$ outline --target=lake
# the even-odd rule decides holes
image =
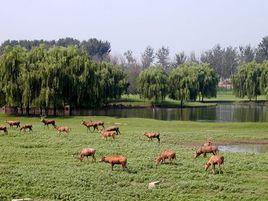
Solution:
[[[221,103],[216,106],[209,107],[189,108],[185,108],[181,109],[177,108],[152,108],[130,109],[112,109],[98,110],[86,112],[82,115],[100,115],[116,117],[121,118],[135,117],[140,118],[149,118],[163,120],[172,120],[195,121],[201,121],[224,122],[268,122],[268,106],[262,103]]]
[[[232,145],[228,145],[220,146],[218,147],[220,151],[224,152],[241,153],[267,153],[268,151],[268,145],[266,144],[234,144]]]

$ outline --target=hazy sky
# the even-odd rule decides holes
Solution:
[[[140,54],[148,44],[157,49],[162,45],[169,46],[172,53],[183,50],[187,52],[195,51],[199,53],[203,50],[209,49],[218,43],[224,46],[232,45],[233,46],[251,44],[255,47],[263,37],[268,35],[268,0],[186,0],[182,1],[176,0],[0,0],[0,42],[9,39],[56,39],[64,37],[73,37],[82,40],[94,37],[99,39],[108,40],[111,44],[113,53],[122,53],[128,49],[134,50],[135,54]]]

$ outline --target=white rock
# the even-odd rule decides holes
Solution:
[[[148,186],[149,189],[155,188],[160,182],[161,181],[153,181],[155,182],[150,182]]]

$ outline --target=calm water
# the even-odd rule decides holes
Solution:
[[[267,153],[268,151],[268,144],[235,144],[233,145],[229,145],[219,146],[219,150],[223,152],[241,153]]]
[[[173,108],[158,108],[154,109],[150,108],[138,109],[112,109],[93,111],[83,115],[101,115],[117,117],[122,118],[131,117],[148,118],[164,120],[179,120],[202,121],[230,122],[268,122],[268,106],[260,103],[256,104],[243,104],[221,103],[216,106],[212,107],[200,108],[185,108],[181,109]]]

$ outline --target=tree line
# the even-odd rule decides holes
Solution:
[[[57,46],[67,47],[70,45],[76,46],[80,50],[86,52],[91,59],[97,62],[106,61],[121,66],[127,75],[130,85],[128,89],[129,93],[138,93],[137,82],[137,77],[142,70],[155,65],[161,66],[167,73],[179,66],[186,63],[208,63],[215,70],[219,77],[224,79],[231,78],[242,64],[254,61],[260,63],[268,59],[268,36],[261,40],[257,47],[253,47],[249,45],[235,47],[229,46],[224,48],[219,45],[216,45],[212,48],[202,52],[199,57],[193,52],[188,55],[182,51],[176,53],[173,57],[170,53],[169,47],[163,46],[158,49],[155,49],[148,45],[138,58],[134,56],[133,52],[131,50],[127,50],[123,55],[115,55],[111,54],[111,46],[109,42],[96,39],[97,38],[92,38],[82,41],[72,38],[62,38],[58,40],[53,40],[49,41],[43,40],[6,40],[0,47],[0,55],[3,53],[6,46],[14,46],[19,45],[29,50],[44,43],[46,48]]]
[[[196,63],[187,63],[180,66],[174,69],[168,73],[160,66],[154,66],[146,69],[141,72],[138,78],[138,90],[141,96],[148,99],[152,100],[155,102],[160,102],[164,100],[168,96],[173,99],[180,100],[182,108],[183,102],[188,100],[195,101],[198,99],[203,101],[204,97],[216,97],[217,90],[217,86],[219,79],[217,74],[213,68],[208,64],[204,63],[200,64]]]
[[[168,47],[164,46],[158,49],[154,49],[153,47],[149,46],[142,52],[138,58],[134,56],[134,53],[130,50],[126,51],[123,55],[110,55],[110,62],[120,65],[124,68],[128,76],[128,80],[130,84],[129,91],[131,93],[138,93],[137,82],[137,77],[142,70],[156,65],[162,67],[164,71],[168,73],[173,70],[173,69],[186,63],[200,63],[198,64],[206,63],[210,64],[210,65],[222,79],[228,79],[232,77],[237,71],[241,65],[254,61],[260,63],[268,59],[268,36],[263,38],[260,42],[257,47],[253,47],[249,45],[236,47],[229,46],[224,48],[219,45],[219,44],[208,50],[201,52],[200,56],[197,56],[194,51],[188,55],[183,51],[176,53],[174,57],[170,54],[170,50]]]
[[[62,47],[56,46],[48,48],[44,45],[40,45],[29,50],[19,46],[7,46],[3,54],[0,58],[0,97],[2,104],[12,107],[26,108],[26,114],[29,114],[30,107],[38,107],[47,113],[49,108],[54,108],[54,115],[57,108],[62,108],[67,105],[70,107],[70,115],[73,108],[77,107],[82,108],[93,108],[102,106],[112,99],[117,99],[127,90],[128,84],[126,79],[126,75],[120,67],[106,62],[96,62],[91,59],[86,52],[75,46]]]
[[[257,100],[257,96],[262,95],[266,95],[268,98],[268,60],[265,61],[261,63],[258,63],[254,61],[248,63],[242,64],[237,72],[232,78],[232,82],[234,86],[234,92],[236,96],[242,98],[246,97],[250,100],[254,99]]]

